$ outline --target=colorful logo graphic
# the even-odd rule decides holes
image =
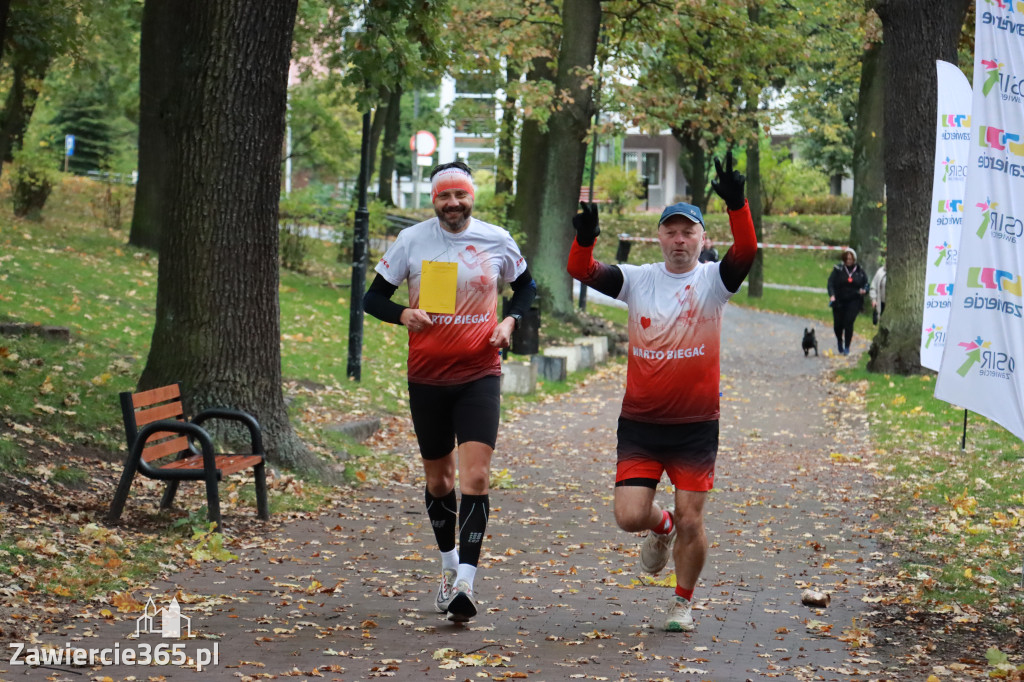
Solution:
[[[987,233],[995,238],[1008,241],[1013,243],[1024,234],[1024,221],[1011,215],[997,212],[993,209],[998,208],[999,203],[987,201],[976,205],[982,210],[982,220],[976,233],[979,238],[984,238]]]
[[[966,353],[966,358],[963,364],[958,368],[957,372],[961,377],[965,377],[972,367],[981,362],[981,355],[982,349],[988,349],[991,345],[991,341],[983,341],[979,335],[974,341],[968,342],[961,342],[957,345],[964,348]]]
[[[970,128],[971,122],[971,116],[967,114],[940,114],[940,121],[941,127],[958,128]]]
[[[937,209],[939,214],[952,213],[963,213],[963,201],[959,199],[954,199],[952,200],[939,200],[937,203]]]
[[[1015,369],[1015,358],[1005,353],[991,349],[992,343],[977,336],[975,340],[968,342],[959,342],[959,346],[964,348],[966,356],[962,365],[958,368],[957,373],[964,378],[976,365],[980,365],[977,370],[979,376],[990,378],[1012,379]]]
[[[966,165],[956,163],[955,159],[946,158],[942,163],[943,167],[943,175],[941,181],[944,183],[953,180],[966,180]]]
[[[988,229],[990,222],[992,209],[996,208],[999,205],[986,197],[986,201],[975,205],[982,210],[983,220],[977,232],[978,238],[983,238]]]
[[[979,133],[980,138],[979,143],[982,148],[989,148],[1001,151],[1007,150],[1011,153],[1017,156],[1024,156],[1024,144],[1020,143],[1020,135],[1016,133],[992,126],[979,126]]]
[[[953,283],[933,283],[928,285],[928,296],[952,296],[954,285]]]
[[[981,63],[985,69],[985,79],[983,83],[982,90],[984,96],[988,96],[992,89],[1000,80],[1001,74],[1001,70],[1005,65],[995,60],[988,60],[982,59]]]
[[[950,264],[955,264],[955,258],[956,252],[949,243],[944,241],[942,244],[934,247],[939,252],[938,256],[934,262],[934,266],[938,267],[945,261]]]
[[[1011,13],[1015,12],[1015,6],[1017,11],[1021,11],[1024,7],[1024,3],[1020,0],[1012,1],[1014,0],[985,0],[985,4],[1001,10],[1007,10]]]
[[[928,327],[924,330],[927,335],[925,345],[926,350],[929,348],[934,340],[937,346],[944,345],[944,339],[945,335],[942,331],[943,327],[933,324]]]
[[[992,289],[1009,293],[1019,297],[1024,293],[1024,285],[1020,276],[1012,272],[990,267],[975,267],[968,268],[967,287],[974,289]]]

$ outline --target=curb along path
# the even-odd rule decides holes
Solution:
[[[870,468],[856,415],[837,421],[830,410],[828,368],[847,359],[804,357],[798,345],[805,320],[728,307],[723,339],[721,444],[715,488],[707,505],[709,557],[695,595],[697,630],[691,634],[660,631],[672,583],[665,572],[655,579],[638,573],[639,537],[617,530],[612,510],[615,428],[626,370],[619,365],[604,367],[572,394],[548,399],[503,423],[493,469],[508,469],[511,488],[491,492],[492,513],[476,588],[481,614],[465,626],[452,625],[432,609],[439,564],[424,510],[421,479],[384,489],[355,491],[354,497],[322,517],[284,522],[265,546],[246,547],[237,561],[182,572],[152,587],[158,606],[180,589],[183,611],[204,647],[217,642],[220,662],[200,673],[189,667],[106,666],[84,679],[163,676],[167,679],[490,680],[846,680],[895,679],[891,662],[872,658],[873,649],[852,647],[864,636],[857,619],[870,608],[862,581],[871,579],[880,557],[869,533]],[[128,617],[112,623],[98,619],[78,646],[122,645],[135,626]],[[12,679],[78,679],[81,675],[6,667]],[[807,587],[831,593],[831,605],[821,610],[801,605],[800,593]],[[411,431],[404,456],[417,457]],[[658,499],[671,500],[663,485]]]

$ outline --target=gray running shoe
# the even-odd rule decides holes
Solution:
[[[443,569],[435,600],[435,609],[440,613],[447,613],[450,603],[455,594],[454,585],[457,574],[456,569]]]
[[[640,552],[640,564],[643,571],[653,574],[660,572],[666,565],[671,554],[670,549],[676,535],[676,529],[674,525],[672,530],[667,534],[660,534],[650,531],[644,540]],[[669,510],[670,514],[674,514],[673,510]]]
[[[691,631],[695,629],[695,625],[691,613],[691,601],[675,594],[664,625],[664,630],[670,632],[676,632]]]
[[[460,623],[468,621],[477,614],[477,607],[473,597],[473,592],[471,587],[467,581],[460,580],[455,583],[453,596],[448,605],[448,620]]]

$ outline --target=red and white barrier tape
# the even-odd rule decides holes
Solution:
[[[758,243],[758,248],[762,249],[775,248],[784,249],[813,250],[834,251],[839,252],[844,250],[846,246],[830,246],[808,245],[779,244],[765,243]],[[635,242],[654,243],[660,242],[657,238],[643,237],[632,237],[628,235],[620,234],[619,241]]]

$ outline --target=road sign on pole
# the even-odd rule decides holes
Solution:
[[[73,134],[66,134],[65,139],[65,155],[64,172],[68,172],[69,158],[74,154],[75,138]]]

